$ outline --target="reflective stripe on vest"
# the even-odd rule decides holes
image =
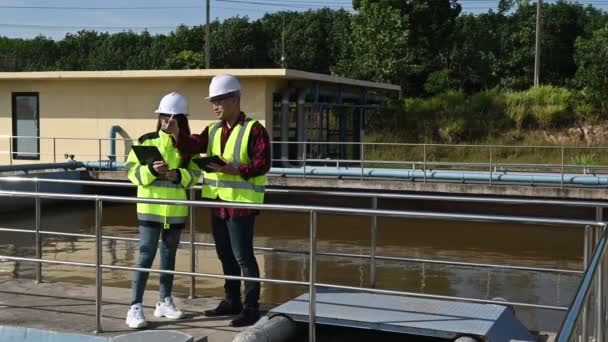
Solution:
[[[214,187],[228,188],[239,189],[252,190],[263,194],[265,190],[265,186],[260,186],[247,182],[240,181],[220,180],[216,180],[204,178],[203,181],[203,185],[208,185]]]
[[[185,216],[167,217],[160,215],[151,214],[145,213],[137,213],[137,216],[138,220],[144,221],[164,223],[171,224],[182,224],[186,222],[187,217]]]
[[[164,178],[151,179],[151,173],[148,169],[149,165],[140,165],[132,150],[125,164],[127,168],[130,180],[138,185],[137,194],[138,198],[170,199],[181,200],[187,200],[187,196],[186,191],[182,183],[177,184]],[[188,206],[168,204],[142,203],[137,203],[137,216],[140,221],[156,222],[162,224],[165,229],[169,229],[171,224],[184,224],[187,219],[189,209]],[[174,146],[170,136],[160,130],[157,137],[149,138],[139,144],[147,146],[156,146],[162,154],[170,169],[179,168],[182,162],[178,149]],[[197,172],[187,168],[188,174],[195,175]],[[144,182],[149,183],[144,186]],[[194,182],[191,179],[189,183]]]
[[[214,199],[218,197],[226,201],[253,203],[263,203],[265,184],[266,186],[266,175],[253,177],[247,181],[240,176],[221,173],[205,173],[203,179],[203,197]],[[247,149],[248,149],[250,132],[252,127],[256,121],[247,117],[242,125],[235,126],[233,132],[226,143],[223,153],[222,154],[221,147],[221,132],[217,133],[222,127],[222,123],[218,122],[209,127],[209,136],[207,154],[208,157],[215,155],[221,156],[231,164],[236,167],[250,162]]]

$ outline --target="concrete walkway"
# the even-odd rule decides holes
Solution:
[[[33,280],[0,277],[0,325],[28,327],[56,331],[93,335],[95,328],[95,286],[53,282],[46,282],[36,285]],[[194,341],[223,342],[231,341],[243,328],[237,329],[229,326],[230,317],[212,318],[204,317],[202,311],[217,306],[219,299],[206,297],[191,299],[178,296],[174,297],[177,306],[186,313],[186,317],[178,321],[171,321],[153,317],[154,306],[158,296],[158,291],[146,291],[144,299],[144,308],[149,330],[175,330],[194,336]],[[103,332],[99,336],[114,336],[135,331],[125,326],[125,318],[129,307],[130,289],[107,287],[103,288],[102,326]]]

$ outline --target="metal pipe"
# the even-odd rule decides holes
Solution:
[[[95,202],[95,215],[96,255],[96,264],[95,262],[96,270],[96,327],[95,334],[103,333],[102,326],[102,288],[103,284],[102,275],[102,237],[101,239],[102,234],[103,204],[102,200],[98,199]]]
[[[605,254],[606,244],[607,232],[605,229],[598,243],[592,257],[583,277],[571,306],[570,307],[560,329],[557,337],[554,341],[558,342],[567,342],[571,340],[574,331],[583,308],[589,296],[589,291],[595,276],[599,263]],[[588,336],[583,335],[583,341],[588,341]],[[584,324],[582,328],[586,328]]]
[[[194,273],[196,270],[196,253],[195,242],[196,238],[195,233],[195,207],[190,205],[189,208],[190,213],[189,217],[190,239],[190,271]],[[192,276],[190,283],[190,293],[189,298],[191,299],[196,298],[196,277]],[[189,191],[189,197],[191,201],[195,201],[195,191],[191,188]]]
[[[376,178],[393,178],[413,180],[421,179],[425,181],[429,179],[435,180],[481,182],[486,183],[490,182],[490,174],[473,171],[466,172],[444,171],[426,171],[398,169],[367,169],[363,171],[357,168],[345,167],[341,168],[331,167],[310,167],[305,170],[301,168],[278,168],[274,167],[269,170],[269,174],[288,175],[293,175],[302,176],[303,174],[316,176],[337,177],[348,177],[359,178],[362,172],[365,177]],[[528,175],[516,174],[495,174],[491,174],[492,182],[519,183],[537,183],[580,185],[608,186],[608,177],[604,176],[582,175],[575,175],[527,174]],[[332,162],[340,162],[333,159]]]
[[[309,216],[310,234],[310,244],[309,267],[309,342],[315,342],[316,338],[316,284],[317,269],[316,260],[316,236],[317,214],[314,210],[311,210]]]
[[[109,155],[108,157],[110,161],[115,161],[116,159],[116,134],[124,131],[121,127],[117,125],[114,125],[110,127],[109,136]]]
[[[56,163],[56,138],[53,138],[53,162]]]
[[[376,288],[376,256],[377,234],[377,216],[374,215],[370,218],[372,219],[371,224],[371,232],[370,255],[370,285],[372,288]],[[372,199],[372,209],[377,209],[378,201],[377,196]]]
[[[29,164],[2,166],[0,166],[0,172],[30,171],[35,170],[58,169],[73,170],[77,168],[84,167],[84,164],[79,162],[73,161],[69,161],[62,163],[49,163]]]
[[[36,254],[36,259],[42,259],[42,248],[40,232],[41,224],[41,207],[40,198],[35,198],[35,232]],[[36,266],[36,283],[38,284],[42,282],[41,264],[39,262]],[[35,183],[35,192],[38,193],[39,191],[39,183]]]

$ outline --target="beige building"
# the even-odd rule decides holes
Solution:
[[[397,97],[401,88],[396,86],[286,69],[218,69],[214,70],[175,70],[72,72],[0,72],[0,116],[2,130],[0,134],[0,165],[40,162],[64,162],[64,154],[73,154],[78,161],[107,160],[110,153],[110,130],[117,125],[116,160],[123,161],[131,145],[124,140],[136,139],[143,134],[154,130],[156,123],[154,111],[161,97],[171,91],[180,92],[188,98],[190,105],[190,125],[193,132],[199,132],[215,119],[208,102],[203,99],[207,95],[210,79],[217,74],[230,73],[240,78],[242,85],[242,108],[245,113],[265,124],[274,141],[361,141],[367,114],[378,108],[389,97]],[[284,148],[274,145],[275,157],[293,158],[294,153],[302,153],[296,148],[288,149],[286,143]]]

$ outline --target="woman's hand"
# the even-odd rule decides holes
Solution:
[[[222,166],[218,164],[214,163],[209,163],[209,168],[213,170],[213,171],[220,172],[232,175],[240,175],[240,169],[235,166],[227,162],[226,163],[226,164]]]
[[[176,120],[173,118],[171,118],[167,120],[163,120],[161,123],[161,129],[165,132],[172,135],[176,140],[179,135],[179,127]]]
[[[169,170],[167,164],[163,161],[155,161],[152,166],[153,168],[158,174],[163,175],[167,174],[167,173]]]
[[[179,180],[178,172],[180,172],[177,170],[171,170],[167,172],[165,176],[169,181],[176,182]]]

